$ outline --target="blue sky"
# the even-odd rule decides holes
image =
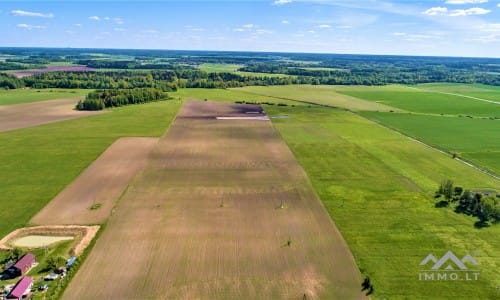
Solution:
[[[136,48],[159,49],[214,50],[304,52],[457,56],[500,57],[500,0],[429,0],[423,1],[377,0],[283,0],[231,1],[120,1],[116,0],[100,1],[21,1],[0,2],[0,46],[78,47],[89,48]]]

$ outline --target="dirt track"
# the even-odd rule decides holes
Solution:
[[[94,112],[88,111],[78,111],[73,109],[80,98],[52,100],[23,104],[0,106],[0,132],[1,132],[28,127],[70,119],[88,116],[103,113],[103,111]]]
[[[64,294],[62,299],[303,299],[305,294],[308,299],[361,299],[361,276],[348,247],[313,190],[306,175],[280,136],[269,121],[235,120],[215,120],[217,116],[237,117],[246,115],[248,109],[254,110],[259,107],[206,102],[187,102],[169,130],[153,151],[146,169],[135,179],[119,203],[94,248]]]
[[[36,215],[32,219],[30,223],[44,225],[99,224],[105,221],[109,216],[116,201],[125,189],[131,180],[146,164],[149,154],[159,140],[156,138],[121,138],[114,143],[90,166]],[[96,204],[102,205],[97,209],[89,209]]]

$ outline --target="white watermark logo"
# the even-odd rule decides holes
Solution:
[[[419,272],[419,280],[424,281],[476,281],[479,277],[479,270],[471,269],[465,264],[476,266],[480,264],[470,254],[466,254],[461,260],[451,251],[449,251],[438,260],[433,254],[429,254],[419,265],[427,267],[432,263],[430,269],[423,270]]]

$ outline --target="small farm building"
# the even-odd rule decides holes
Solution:
[[[7,272],[14,276],[21,276],[26,274],[34,265],[36,263],[34,254],[28,253],[23,256],[13,265],[7,269]]]
[[[22,298],[29,295],[31,291],[31,287],[33,286],[33,280],[29,277],[22,277],[16,284],[7,296],[7,299],[24,299]]]

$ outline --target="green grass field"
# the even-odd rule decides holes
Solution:
[[[461,95],[470,96],[493,101],[500,102],[500,87],[496,86],[485,85],[479,84],[466,84],[444,83],[432,83],[428,84],[420,84],[415,87],[425,90],[441,92],[457,94]]]
[[[24,227],[31,218],[37,212],[78,175],[110,145],[118,138],[126,136],[159,136],[164,133],[180,106],[180,101],[164,101],[154,103],[117,108],[111,113],[6,132],[0,134],[0,183],[0,201],[1,205],[0,214],[0,236],[3,236],[14,229]]]
[[[458,96],[442,94],[433,92],[424,92],[416,89],[398,85],[377,87],[347,86],[322,86],[301,85],[295,86],[247,87],[232,90],[251,94],[271,96],[276,99],[283,98],[345,108],[357,112],[363,116],[374,120],[447,152],[452,152],[477,165],[500,175],[500,145],[497,138],[500,131],[500,120],[490,118],[494,116],[500,117],[500,105],[479,101]],[[434,84],[430,86],[449,86],[458,91],[464,91],[488,88],[492,91],[500,91],[497,87],[482,86]],[[500,92],[496,92],[497,97],[500,97]],[[443,111],[443,116],[436,112]]]
[[[340,93],[365,100],[373,101],[402,109],[403,110],[426,114],[463,115],[468,115],[486,117],[496,117],[500,118],[500,105],[495,104],[454,95],[424,91],[412,87],[396,86],[366,87],[352,86],[354,87],[332,87]]]
[[[73,98],[81,96],[85,96],[90,90],[78,89],[17,89],[15,90],[0,90],[0,105],[9,105],[18,104],[29,103],[48,100],[61,99]]]
[[[475,218],[454,213],[450,208],[439,209],[434,207],[433,193],[442,179],[450,178],[458,184],[471,188],[499,188],[499,182],[438,152],[349,112],[325,108],[285,107],[266,107],[266,111],[272,115],[288,114],[290,118],[273,120],[274,125],[280,132],[308,174],[316,190],[328,211],[346,239],[359,266],[375,285],[375,299],[459,299],[463,298],[492,299],[498,296],[500,258],[498,254],[500,226],[478,229],[474,227]],[[462,258],[468,252],[480,261],[480,280],[472,282],[419,281],[420,263],[430,252],[439,258],[450,249]]]
[[[377,121],[390,127],[395,128],[426,143],[459,155],[459,156],[485,167],[500,175],[500,141],[499,137],[500,129],[500,120],[480,119],[473,119],[465,117],[447,117],[392,113],[374,112],[362,112],[361,115]]]
[[[204,63],[197,67],[201,70],[209,73],[222,72],[234,72],[238,70],[239,68],[243,67],[243,65],[235,64],[222,64],[208,63]]]

